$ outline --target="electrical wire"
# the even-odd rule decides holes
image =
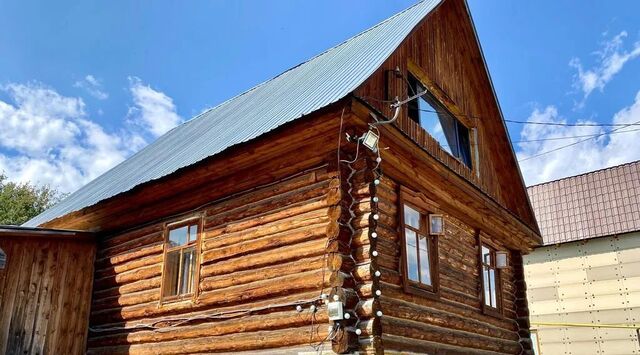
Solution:
[[[273,309],[302,305],[315,304],[320,298],[312,298],[314,299],[300,300],[287,303],[268,305],[261,307],[259,307],[222,312],[209,313],[190,317],[181,317],[165,318],[149,323],[143,323],[130,326],[119,326],[105,327],[101,326],[95,327],[89,327],[89,331],[96,333],[123,330],[146,329],[154,331],[161,331],[173,328],[194,321],[199,320],[226,319],[244,317],[256,312]],[[177,322],[163,327],[158,327],[157,324],[162,323],[168,323],[171,322]]]
[[[576,142],[559,147],[533,155],[523,159],[518,160],[518,162],[522,162],[544,155],[564,149],[598,137],[610,134],[619,130],[630,126],[636,124],[640,124],[640,120],[630,124],[614,129],[607,132],[604,132],[595,136],[583,139]]]

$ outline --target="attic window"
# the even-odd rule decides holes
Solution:
[[[198,243],[200,231],[200,223],[199,218],[185,222],[169,225],[165,232],[165,249],[163,276],[162,297],[163,300],[177,299],[183,299],[195,295],[198,276],[198,254],[199,252]]]
[[[408,117],[423,128],[440,144],[441,148],[464,163],[468,167],[472,170],[472,160],[470,142],[469,129],[452,115],[431,93],[428,92],[420,97],[413,100],[408,103]],[[425,86],[413,75],[409,72],[407,83],[409,96],[425,91]]]

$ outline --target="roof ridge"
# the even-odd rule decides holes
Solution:
[[[631,161],[620,164],[585,172],[580,174],[565,177],[536,184],[528,186],[527,189],[528,190],[534,187],[537,187],[543,185],[555,183],[565,180],[567,180],[583,176],[597,173],[608,170],[612,170],[620,168],[629,165],[640,163],[640,160]]]

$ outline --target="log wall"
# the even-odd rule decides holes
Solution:
[[[90,238],[79,237],[75,238],[60,237],[50,232],[39,236],[37,232],[19,233],[10,237],[0,231],[0,247],[7,255],[7,264],[0,271],[0,354],[83,354],[85,349],[93,272],[93,263],[95,251],[95,242]]]
[[[398,184],[389,178],[383,178],[377,194],[380,200],[380,206],[377,210],[380,215],[379,235],[377,264],[381,272],[379,287],[382,293],[379,302],[384,315],[381,319],[383,335],[382,344],[386,353],[407,351],[426,352],[444,351],[448,353],[469,354],[498,353],[519,354],[521,350],[515,303],[516,287],[513,267],[501,270],[502,292],[502,316],[483,314],[481,294],[481,280],[479,272],[478,241],[476,231],[445,211],[445,235],[438,236],[439,276],[439,290],[437,299],[411,294],[403,290],[401,246],[402,242],[399,232],[397,213],[398,199]],[[482,233],[482,238],[489,241],[501,250],[507,250],[500,241]]]
[[[322,304],[318,299],[321,293],[344,284],[344,274],[338,271],[343,267],[338,244],[330,242],[340,230],[337,224],[341,214],[341,189],[336,174],[324,166],[285,179],[277,183],[235,195],[194,212],[203,215],[204,234],[200,241],[201,257],[199,293],[195,302],[159,303],[163,251],[163,231],[164,220],[105,238],[100,243],[96,267],[96,276],[91,315],[91,328],[87,352],[105,354],[132,353],[141,354],[254,351],[281,348],[283,353],[304,349],[308,351],[327,336],[329,323]],[[316,314],[309,311],[311,303],[321,308]],[[296,305],[302,305],[304,312],[296,312]]]

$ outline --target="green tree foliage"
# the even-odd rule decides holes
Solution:
[[[4,174],[0,173],[0,224],[11,225],[20,225],[37,215],[60,200],[64,195],[60,194],[57,190],[47,186],[38,187],[27,183],[19,183],[9,182]]]

